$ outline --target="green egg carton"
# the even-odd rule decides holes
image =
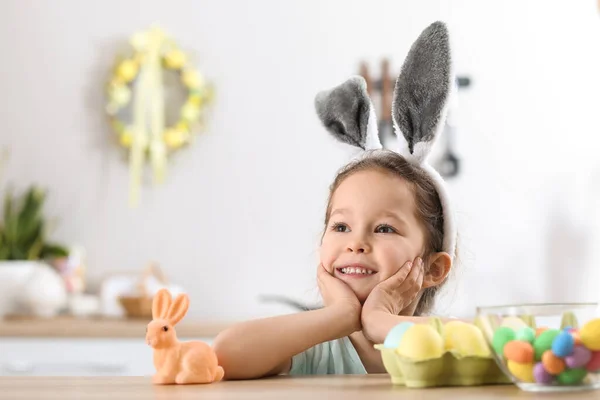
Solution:
[[[449,352],[438,358],[421,361],[414,361],[396,354],[395,349],[385,348],[380,345],[375,346],[381,351],[384,365],[394,385],[403,385],[410,388],[420,388],[444,386],[473,386],[503,384],[511,384],[510,380],[498,367],[493,358],[479,357],[461,357]]]
[[[398,355],[395,348],[387,348],[379,344],[374,347],[381,352],[383,363],[394,385],[401,385],[411,388],[421,388],[447,386],[473,386],[507,384],[511,383],[510,379],[501,371],[492,355],[488,357],[480,356],[464,356],[452,350],[448,350],[439,357],[426,360],[414,360]],[[442,335],[443,333],[443,323],[437,318],[433,318],[430,324]]]

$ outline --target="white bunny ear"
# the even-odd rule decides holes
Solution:
[[[367,150],[381,149],[377,126],[377,119],[372,102],[367,93],[366,81],[360,76],[354,76],[338,86],[330,90],[318,93],[315,99],[315,107],[318,115],[325,128],[339,141]]]
[[[398,138],[399,153],[406,157],[410,162],[421,164],[425,162],[437,137],[443,128],[449,102],[454,86],[454,77],[452,71],[450,47],[448,30],[444,23],[438,21],[426,28],[412,46],[406,58],[395,86],[392,107],[392,115],[395,131]]]

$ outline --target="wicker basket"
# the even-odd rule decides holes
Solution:
[[[138,284],[138,296],[119,296],[119,301],[122,306],[123,307],[128,318],[141,318],[145,319],[152,318],[152,306],[153,296],[148,294],[146,282],[149,277],[153,276],[160,282],[166,286],[167,282],[160,268],[155,264],[151,264],[145,268]]]

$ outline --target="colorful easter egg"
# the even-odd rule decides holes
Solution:
[[[542,363],[547,372],[553,375],[557,375],[561,373],[565,370],[565,361],[554,354],[551,350],[548,350],[543,353],[542,358]]]
[[[181,79],[185,86],[191,89],[195,89],[198,88],[204,84],[204,79],[202,75],[198,71],[189,69],[183,71]]]
[[[122,81],[127,82],[131,81],[138,73],[138,66],[136,62],[132,60],[126,59],[121,62],[117,67],[116,74]]]
[[[565,363],[568,368],[578,368],[585,367],[590,361],[592,357],[592,352],[583,346],[575,346],[572,353],[564,359]]]
[[[589,350],[596,351],[600,351],[600,318],[589,321],[583,326],[579,332],[579,334],[581,341]]]
[[[177,69],[181,68],[185,64],[186,60],[186,56],[181,50],[175,49],[168,52],[164,57],[164,63],[168,68]]]
[[[508,360],[507,362],[507,366],[511,374],[518,379],[523,382],[527,382],[531,383],[535,382],[535,379],[533,373],[534,366],[533,363],[523,364]]]
[[[586,364],[586,369],[591,372],[596,372],[600,371],[600,351],[594,351],[596,352],[592,352],[590,361]]]
[[[408,328],[415,324],[411,322],[405,321],[393,327],[388,333],[383,343],[384,347],[389,348],[394,348],[394,349],[398,347],[405,333]]]
[[[578,331],[574,331],[572,332],[571,333],[572,338],[573,336],[575,346],[581,345],[582,344],[579,333]]]
[[[552,352],[558,357],[565,357],[569,355],[573,352],[574,344],[574,339],[570,333],[563,331],[555,337],[552,343]]]
[[[128,131],[124,131],[119,137],[119,141],[122,146],[128,148],[132,145],[133,141],[133,134]]]
[[[442,338],[432,326],[424,324],[415,324],[407,329],[399,345],[396,349],[396,353],[401,356],[417,361],[427,360],[441,357],[444,352],[444,343]]]
[[[525,327],[517,331],[516,334],[515,339],[521,341],[532,343],[534,342],[536,335],[535,330],[529,327]]]
[[[519,363],[524,364],[528,364],[534,362],[534,350],[532,345],[528,342],[515,340],[507,343],[504,347],[503,351],[505,357],[509,360]]]
[[[543,353],[552,348],[552,344],[554,340],[561,332],[560,330],[552,329],[548,329],[540,334],[536,339],[533,345],[535,352],[535,358],[537,361],[541,360]]]
[[[195,121],[200,115],[200,110],[197,105],[194,104],[190,102],[186,102],[183,106],[180,113],[181,118],[185,119],[187,121]]]
[[[182,146],[186,141],[188,137],[188,133],[184,131],[179,130],[175,128],[168,128],[163,135],[163,139],[166,145],[170,148],[176,148]]]
[[[586,376],[588,372],[585,368],[579,368],[577,369],[567,369],[563,371],[560,375],[558,375],[557,379],[560,384],[567,385],[575,385],[581,383]]]
[[[504,346],[509,342],[515,339],[515,332],[512,328],[504,327],[499,327],[494,333],[492,341],[492,346],[496,352],[496,353],[500,354],[504,354]]]
[[[541,362],[536,364],[535,365],[533,371],[534,378],[537,383],[545,384],[549,384],[553,382],[554,380],[554,376],[548,372],[546,370]]]

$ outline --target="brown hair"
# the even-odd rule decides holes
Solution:
[[[429,175],[419,167],[409,163],[406,159],[397,153],[387,150],[378,150],[365,153],[364,157],[350,163],[340,170],[330,188],[325,219],[325,224],[327,228],[331,211],[331,201],[334,193],[342,182],[351,175],[358,172],[368,170],[379,170],[405,180],[412,186],[412,190],[415,197],[416,213],[425,231],[425,244],[422,255],[426,272],[429,267],[429,256],[434,253],[443,251],[444,225],[443,210],[439,196]],[[435,296],[446,281],[440,285],[429,287],[424,290],[415,310],[414,316],[426,314],[430,311],[434,304]]]

